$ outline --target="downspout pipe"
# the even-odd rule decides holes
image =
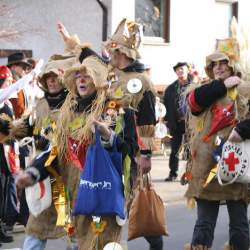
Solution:
[[[97,0],[97,2],[101,8],[103,13],[102,24],[102,41],[106,41],[107,40],[108,28],[108,10],[106,6],[102,1],[103,0]]]

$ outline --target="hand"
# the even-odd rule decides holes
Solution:
[[[65,27],[61,22],[58,22],[57,25],[58,32],[61,33],[62,36],[65,41],[70,38],[70,34],[69,33]]]
[[[97,127],[100,132],[101,137],[105,140],[108,141],[110,139],[111,135],[111,131],[107,125],[106,123],[95,120],[93,122],[96,127],[97,125]]]
[[[242,142],[243,140],[241,136],[239,134],[234,128],[229,136],[228,141],[237,143],[238,142]]]
[[[140,156],[138,162],[140,169],[142,170],[142,174],[146,174],[150,172],[151,168],[151,158],[146,157],[144,156]]]
[[[232,76],[228,78],[224,81],[224,83],[226,88],[229,89],[233,87],[237,86],[241,83],[241,79],[237,76]]]
[[[19,191],[25,188],[33,185],[34,183],[34,182],[30,174],[25,172],[22,172],[18,174],[15,179],[16,186]]]

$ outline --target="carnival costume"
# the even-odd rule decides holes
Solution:
[[[187,197],[189,206],[194,206],[194,197],[198,204],[198,217],[202,214],[201,206],[207,207],[206,211],[214,209],[214,207],[209,208],[209,206],[219,206],[219,201],[226,200],[230,210],[234,207],[245,207],[247,200],[247,184],[236,183],[222,187],[215,178],[216,174],[216,162],[214,156],[218,139],[226,141],[231,131],[238,121],[244,119],[248,111],[247,101],[249,97],[250,86],[246,75],[242,75],[242,82],[239,86],[229,89],[226,88],[222,80],[215,80],[212,69],[212,62],[226,61],[231,68],[235,76],[239,72],[244,73],[240,69],[240,64],[239,49],[236,38],[232,38],[218,41],[216,52],[206,57],[206,71],[211,80],[208,84],[203,84],[202,86],[191,88],[188,97],[188,101],[191,113],[187,124],[190,132],[190,138],[191,162],[185,175],[189,185],[185,196]],[[211,249],[215,224],[211,226],[211,230],[207,230],[206,239],[201,240],[202,229],[199,225],[199,221],[197,220],[193,235],[192,246],[186,246],[186,249]],[[246,249],[244,244],[247,243],[248,233],[244,231],[244,239],[242,234],[239,235],[236,231],[230,235],[230,244],[234,245],[239,244],[237,249]],[[246,219],[243,214],[241,222]],[[232,217],[230,222],[235,223],[233,217]],[[230,232],[234,230],[232,225]],[[207,217],[202,217],[204,221]],[[201,216],[209,216],[205,214]]]

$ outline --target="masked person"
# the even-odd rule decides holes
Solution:
[[[248,109],[245,100],[245,95],[249,95],[249,85],[244,83],[237,75],[236,77],[237,72],[232,59],[228,57],[226,53],[220,50],[206,57],[206,71],[211,80],[209,83],[196,88],[189,93],[188,98],[189,105],[192,115],[188,125],[191,132],[190,144],[192,157],[191,164],[191,172],[189,180],[189,185],[186,196],[190,202],[194,198],[197,204],[197,218],[194,229],[191,244],[186,246],[185,249],[211,249],[213,240],[220,202],[225,200],[229,215],[229,245],[224,249],[249,250],[249,228],[247,214],[247,184],[235,183],[225,186],[220,186],[216,178],[206,184],[206,180],[211,170],[216,163],[213,158],[213,153],[216,146],[215,141],[218,136],[225,141],[228,137],[237,119],[243,119]],[[239,94],[233,95],[237,90]]]
[[[52,128],[57,119],[59,109],[60,109],[64,102],[68,93],[62,83],[63,72],[75,62],[75,58],[70,58],[57,60],[53,60],[53,56],[46,65],[39,77],[40,86],[44,93],[44,98],[39,99],[29,116],[8,124],[8,136],[21,140],[22,138],[29,137],[33,137],[35,142],[35,149],[38,154],[45,149],[53,132]],[[37,217],[30,214],[28,222],[26,226],[26,236],[23,249],[44,249],[46,244],[46,240],[59,238],[66,234],[63,227],[56,227],[57,213],[53,203],[49,208],[44,211]],[[30,179],[31,183],[37,181],[35,177],[37,172],[34,168],[26,170],[29,175],[34,177],[35,179]],[[53,188],[55,188],[56,184],[52,184]]]
[[[141,41],[141,34],[139,25],[125,19],[121,21],[112,37],[105,43],[105,49],[110,57],[108,78],[111,85],[108,94],[108,99],[115,103],[125,111],[121,122],[123,128],[122,133],[128,147],[128,153],[131,163],[130,173],[131,177],[131,196],[133,197],[136,184],[136,180],[138,176],[138,169],[145,173],[149,172],[151,168],[151,158],[155,126],[156,122],[155,115],[155,93],[153,85],[148,75],[146,66],[138,61],[140,57],[138,49]],[[159,236],[145,237],[150,243],[152,249],[157,250],[161,250],[163,246],[163,239]],[[89,55],[93,54],[98,55],[88,47],[81,49],[79,60],[81,61]],[[68,39],[69,35],[64,26],[61,29],[64,40]],[[127,203],[130,208],[131,201]]]
[[[57,150],[58,172],[68,194],[65,205],[70,207],[65,216],[61,217],[69,231],[74,227],[78,241],[79,249],[103,249],[104,245],[113,241],[118,242],[120,239],[121,226],[117,225],[115,216],[104,216],[103,220],[107,222],[103,232],[98,237],[98,241],[96,241],[96,234],[93,228],[93,220],[91,216],[84,216],[80,215],[73,218],[69,211],[74,208],[74,206],[77,194],[82,166],[84,166],[87,148],[93,141],[93,135],[92,128],[93,124],[99,127],[103,142],[108,147],[116,142],[119,150],[124,143],[120,140],[114,140],[114,132],[102,123],[94,120],[100,118],[105,112],[106,99],[107,95],[107,66],[100,58],[90,55],[83,60],[82,64],[78,63],[66,71],[64,77],[64,82],[69,92],[68,96],[60,110],[60,113],[56,123],[56,132],[54,140]],[[39,159],[31,164],[31,168],[26,171],[24,176],[18,181],[21,186],[26,186],[32,184],[26,181],[31,178],[30,171],[38,171],[36,181],[40,180],[48,176],[48,171],[40,161],[47,161],[51,155],[51,151],[48,157],[45,153],[45,159]],[[61,209],[58,213],[58,218],[60,216]]]

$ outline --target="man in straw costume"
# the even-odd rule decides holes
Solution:
[[[111,85],[108,92],[108,99],[120,106],[124,109],[125,113],[123,117],[124,139],[128,145],[128,154],[131,162],[130,166],[131,182],[131,199],[133,196],[133,192],[136,185],[136,180],[138,173],[138,165],[145,174],[151,170],[151,158],[154,134],[154,128],[156,123],[155,114],[155,93],[153,85],[147,74],[145,65],[139,62],[140,55],[138,50],[141,42],[141,30],[139,24],[123,19],[118,26],[115,32],[109,40],[104,45],[111,59],[108,66],[108,78]],[[161,250],[163,247],[163,241],[161,236],[153,236],[151,237],[146,237],[152,250]],[[88,47],[83,47],[78,60],[82,61],[88,55],[97,54]],[[64,27],[63,37],[65,41],[70,36]],[[137,129],[137,133],[132,127],[134,119]],[[128,202],[128,210],[131,202]]]
[[[136,185],[135,181],[138,175],[138,167],[144,173],[150,172],[151,166],[151,159],[155,126],[156,122],[155,113],[155,92],[152,81],[150,79],[147,73],[145,65],[139,62],[140,54],[138,50],[141,43],[142,35],[141,26],[137,23],[124,19],[119,24],[115,32],[107,42],[106,41],[105,48],[109,53],[111,58],[110,63],[110,75],[114,74],[115,78],[113,84],[111,94],[112,98],[116,99],[121,99],[121,102],[128,105],[131,109],[135,110],[135,119],[137,128],[138,136],[139,151],[135,149],[133,155],[131,155],[132,196]],[[163,249],[163,241],[161,236],[145,236],[146,240],[149,242],[151,250],[159,250]],[[135,157],[137,157],[137,162],[134,162]]]
[[[194,249],[199,250],[212,249],[212,245],[220,201],[226,201],[230,221],[229,228],[229,245],[225,246],[225,249],[243,250],[249,250],[249,228],[247,214],[247,184],[235,183],[225,186],[220,186],[217,180],[208,178],[216,164],[213,156],[216,146],[215,142],[218,137],[223,140],[227,140],[230,133],[238,120],[243,119],[248,111],[247,101],[249,98],[250,85],[243,81],[248,79],[242,73],[242,79],[238,76],[240,67],[239,46],[235,37],[223,40],[218,40],[217,45],[217,50],[212,54],[206,57],[206,72],[210,79],[209,83],[195,88],[189,92],[188,101],[191,113],[188,125],[191,132],[190,146],[191,150],[191,170],[187,173],[189,185],[186,194],[191,207],[195,199],[197,206],[197,219],[194,229],[191,243],[185,246],[186,250]]]
[[[48,153],[41,159],[36,160],[30,165],[35,167],[39,172],[39,176],[43,179],[49,174],[49,170],[45,167],[38,167],[48,163],[58,161],[58,172],[65,186],[65,197],[67,205],[66,213],[64,217],[64,223],[71,237],[74,233],[78,239],[79,249],[83,250],[102,249],[108,242],[118,242],[120,239],[121,226],[117,224],[115,216],[102,217],[102,220],[106,222],[102,233],[98,234],[93,226],[93,222],[92,217],[79,215],[73,218],[70,212],[74,206],[80,179],[80,174],[85,161],[86,150],[93,141],[93,134],[92,129],[93,125],[98,125],[105,145],[109,146],[113,144],[114,134],[106,125],[94,119],[99,119],[105,110],[107,91],[107,78],[108,72],[107,65],[100,58],[91,55],[84,59],[82,64],[77,63],[65,72],[64,79],[64,83],[69,93],[62,107],[56,123],[56,135],[52,141],[53,147],[52,151]],[[121,140],[116,140],[118,149],[124,144]]]
[[[2,119],[2,125],[0,129],[1,133],[5,132],[5,138],[14,138],[20,140],[26,137],[32,137],[35,143],[35,150],[37,154],[46,149],[53,132],[53,127],[57,119],[59,111],[65,100],[68,93],[62,82],[63,75],[66,69],[72,66],[75,62],[75,56],[68,52],[63,55],[53,55],[45,66],[39,77],[40,88],[44,91],[44,97],[39,99],[31,114],[21,119],[10,122],[7,120]],[[46,245],[47,239],[56,239],[64,236],[66,232],[63,227],[65,225],[61,223],[57,213],[60,209],[60,205],[58,203],[59,192],[63,185],[61,181],[57,177],[58,173],[53,170],[50,172],[52,183],[53,202],[50,207],[37,216],[30,214],[26,229],[26,236],[23,248],[26,250],[35,248],[38,249],[44,249]],[[30,167],[17,177],[17,187],[21,189],[26,186],[34,185],[41,177],[39,171],[35,168]],[[30,158],[34,157],[30,151]],[[7,126],[8,130],[3,131]],[[66,43],[66,52],[68,47]]]

